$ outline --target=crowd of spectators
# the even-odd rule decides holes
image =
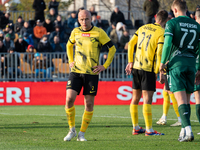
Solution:
[[[60,15],[58,9],[59,3],[55,0],[51,0],[48,5],[48,12],[46,16],[44,16],[44,11],[46,7],[44,0],[34,0],[32,5],[35,10],[35,20],[24,21],[24,17],[20,16],[19,15],[16,21],[10,20],[10,13],[1,13],[0,20],[0,53],[10,53],[11,48],[13,52],[29,54],[24,58],[25,61],[29,61],[35,59],[34,53],[51,53],[66,52],[66,44],[73,29],[80,26],[78,19],[78,12],[84,9],[83,7],[79,8],[78,11],[72,11],[69,16],[65,17]],[[118,52],[126,54],[128,49],[128,43],[130,39],[130,35],[126,25],[126,21],[123,13],[120,9],[119,6],[115,6],[113,11],[111,14],[109,22],[110,22],[110,26],[105,28],[105,25],[101,19],[101,16],[95,11],[95,7],[93,5],[89,10],[91,13],[93,26],[96,26],[104,29],[116,47]],[[146,11],[147,19],[148,23],[153,23],[153,19],[154,15],[159,9],[159,4],[157,4],[157,0],[149,1],[151,0],[146,0],[144,4],[144,10]],[[102,47],[100,59],[106,59],[106,57],[103,53],[108,51],[107,47]],[[173,12],[169,11],[169,19],[173,18]],[[149,7],[155,7],[153,12],[148,11]],[[192,12],[188,14],[191,18],[195,15]],[[29,62],[32,69],[33,67],[33,62]],[[44,59],[48,60],[49,56]],[[6,59],[2,58],[1,61]],[[100,60],[101,63],[104,60]],[[67,58],[64,59],[67,61]]]

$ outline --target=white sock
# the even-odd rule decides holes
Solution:
[[[179,116],[178,118],[178,122],[181,122],[181,118]]]
[[[187,126],[185,127],[186,133],[186,135],[191,135],[192,130],[191,127],[192,126]]]
[[[74,132],[75,132],[75,127],[72,127],[70,130]]]
[[[133,126],[133,129],[138,130],[140,129],[139,125],[135,126]]]
[[[161,118],[161,119],[166,120],[167,120],[167,116],[163,114]]]
[[[85,132],[81,132],[80,130],[79,135],[80,135],[84,136]]]
[[[153,128],[149,128],[151,129],[146,129],[147,132],[154,132]]]
[[[181,128],[180,134],[179,135],[180,137],[184,137],[185,135],[185,128]]]

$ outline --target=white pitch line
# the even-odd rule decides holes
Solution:
[[[5,115],[20,116],[28,116],[26,115],[35,116],[67,116],[65,115],[48,114],[16,114],[4,113],[0,113],[0,115]],[[100,116],[94,115],[93,117],[108,118],[122,118],[123,119],[130,118],[132,117],[120,116]],[[198,120],[189,120],[193,122],[198,122]],[[160,118],[151,118],[154,120],[158,120]],[[82,117],[82,115],[75,115],[78,117]],[[178,120],[176,119],[166,119],[169,120]],[[139,117],[139,119],[143,119],[143,117]]]

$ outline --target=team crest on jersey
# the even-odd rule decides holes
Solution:
[[[82,36],[85,37],[90,37],[90,34],[88,33],[82,33]]]
[[[92,43],[96,42],[98,40],[95,38],[91,37],[90,39]]]

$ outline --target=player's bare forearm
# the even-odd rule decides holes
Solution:
[[[94,69],[93,72],[94,73],[98,74],[97,75],[101,72],[105,70],[105,67],[103,65],[100,65],[92,67]]]
[[[160,78],[159,83],[162,84],[165,82],[164,74],[160,72]]]
[[[133,68],[133,62],[129,62],[126,67],[125,72],[126,70],[126,75],[130,75]]]

